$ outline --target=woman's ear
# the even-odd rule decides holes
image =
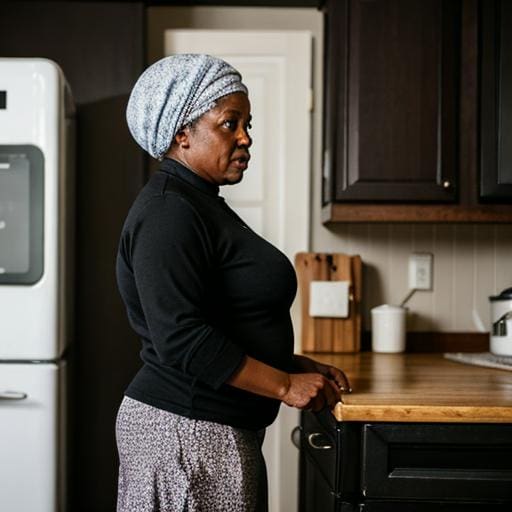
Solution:
[[[174,139],[178,147],[183,148],[189,148],[189,131],[188,127],[186,127],[177,132]]]

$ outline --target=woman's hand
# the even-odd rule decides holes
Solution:
[[[352,390],[347,377],[341,370],[333,366],[324,364],[302,355],[294,355],[294,361],[299,371],[314,372],[322,374],[329,379],[333,379],[339,387],[339,391],[344,392],[351,392]]]
[[[287,391],[281,398],[283,402],[290,406],[302,409],[311,409],[316,412],[326,406],[333,407],[340,400],[340,390],[335,382],[318,373],[299,373],[299,374],[289,374],[290,384]]]
[[[348,381],[342,371],[332,366],[322,364],[303,356],[295,356],[296,367],[302,373],[288,373],[270,366],[247,355],[240,366],[226,383],[235,387],[264,396],[280,400],[290,406],[302,409],[310,409],[317,411],[327,406],[332,408],[339,401],[341,392],[350,390]]]

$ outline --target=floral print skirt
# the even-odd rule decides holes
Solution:
[[[116,427],[116,437],[120,461],[117,512],[267,512],[267,485],[265,465],[261,450],[262,437],[259,433],[207,421],[191,419],[162,410],[125,396],[118,412]]]

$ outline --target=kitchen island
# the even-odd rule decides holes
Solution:
[[[349,379],[354,392],[343,395],[333,411],[325,410],[319,413],[303,412],[300,429],[301,469],[300,502],[301,512],[404,511],[463,511],[512,510],[512,372],[467,365],[449,361],[440,354],[378,354],[365,352],[356,354],[335,355],[315,354],[314,359],[343,368]]]

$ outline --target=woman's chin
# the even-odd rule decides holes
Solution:
[[[243,178],[243,170],[239,169],[235,169],[237,170],[231,170],[226,174],[225,179],[225,183],[223,184],[230,185],[236,184],[239,183]]]

